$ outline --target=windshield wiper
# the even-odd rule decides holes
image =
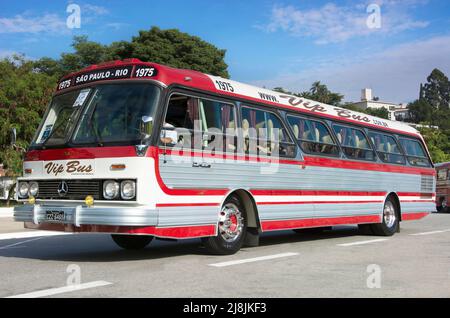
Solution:
[[[74,113],[77,113],[75,112],[74,112],[67,122],[62,122],[50,132],[49,136],[44,140],[41,146],[44,149],[46,149],[46,145],[49,140],[53,137],[54,133],[65,124],[66,124],[68,128],[69,126],[72,122],[73,121]]]

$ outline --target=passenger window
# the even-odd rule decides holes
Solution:
[[[430,166],[430,162],[425,152],[423,147],[420,142],[412,139],[403,138],[399,138],[400,143],[407,156],[408,161],[411,165],[427,167]]]
[[[369,132],[369,136],[381,160],[388,163],[405,164],[406,161],[405,158],[401,152],[399,147],[394,137],[393,136],[376,132]]]
[[[230,151],[234,152],[236,149],[236,136],[234,108],[232,105],[217,101],[202,99],[175,94],[170,98],[166,116],[161,134],[160,143],[169,146],[173,146],[177,145],[185,148],[202,149],[200,150],[209,149],[213,151]]]
[[[341,145],[346,156],[353,159],[364,160],[369,160],[373,161],[375,158],[375,154],[363,132],[357,129],[352,128],[338,125],[333,125],[333,129]]]
[[[321,122],[294,116],[288,116],[288,121],[296,139],[300,142],[300,146],[305,152],[310,153],[327,155],[331,155],[335,156],[339,154],[339,149],[332,137],[327,127]]]
[[[273,113],[245,107],[242,110],[242,130],[244,146],[243,147],[244,151],[248,154],[273,156],[292,157],[295,155],[295,146],[293,143],[280,119]]]

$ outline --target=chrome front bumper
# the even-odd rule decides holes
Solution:
[[[82,225],[100,225],[123,226],[157,226],[158,216],[157,210],[140,207],[129,207],[125,206],[117,207],[107,207],[103,206],[93,207],[89,207],[81,205],[72,206],[58,205],[33,205],[26,204],[14,207],[14,220],[20,222],[31,222],[37,225],[42,223],[59,224],[70,224],[78,227]],[[50,221],[46,220],[46,211],[64,211],[65,221]]]

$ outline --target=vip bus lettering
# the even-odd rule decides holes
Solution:
[[[46,170],[47,174],[52,174],[55,176],[57,176],[65,171],[67,173],[71,173],[88,174],[93,172],[93,169],[91,165],[83,165],[78,161],[70,161],[64,167],[64,164],[59,164],[51,162],[48,163],[44,166]]]
[[[334,109],[339,117],[352,119],[369,123],[370,121],[370,119],[368,117],[361,115],[352,114],[352,112],[346,109],[334,108]]]

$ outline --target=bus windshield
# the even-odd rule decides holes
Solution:
[[[42,126],[33,143],[34,146],[50,146],[65,145],[70,139],[72,135],[71,143],[76,145],[89,144],[102,145],[106,143],[136,144],[141,141],[140,127],[142,118],[154,117],[155,112],[160,92],[159,88],[149,83],[124,83],[119,84],[107,84],[79,90],[55,97],[52,103]]]

